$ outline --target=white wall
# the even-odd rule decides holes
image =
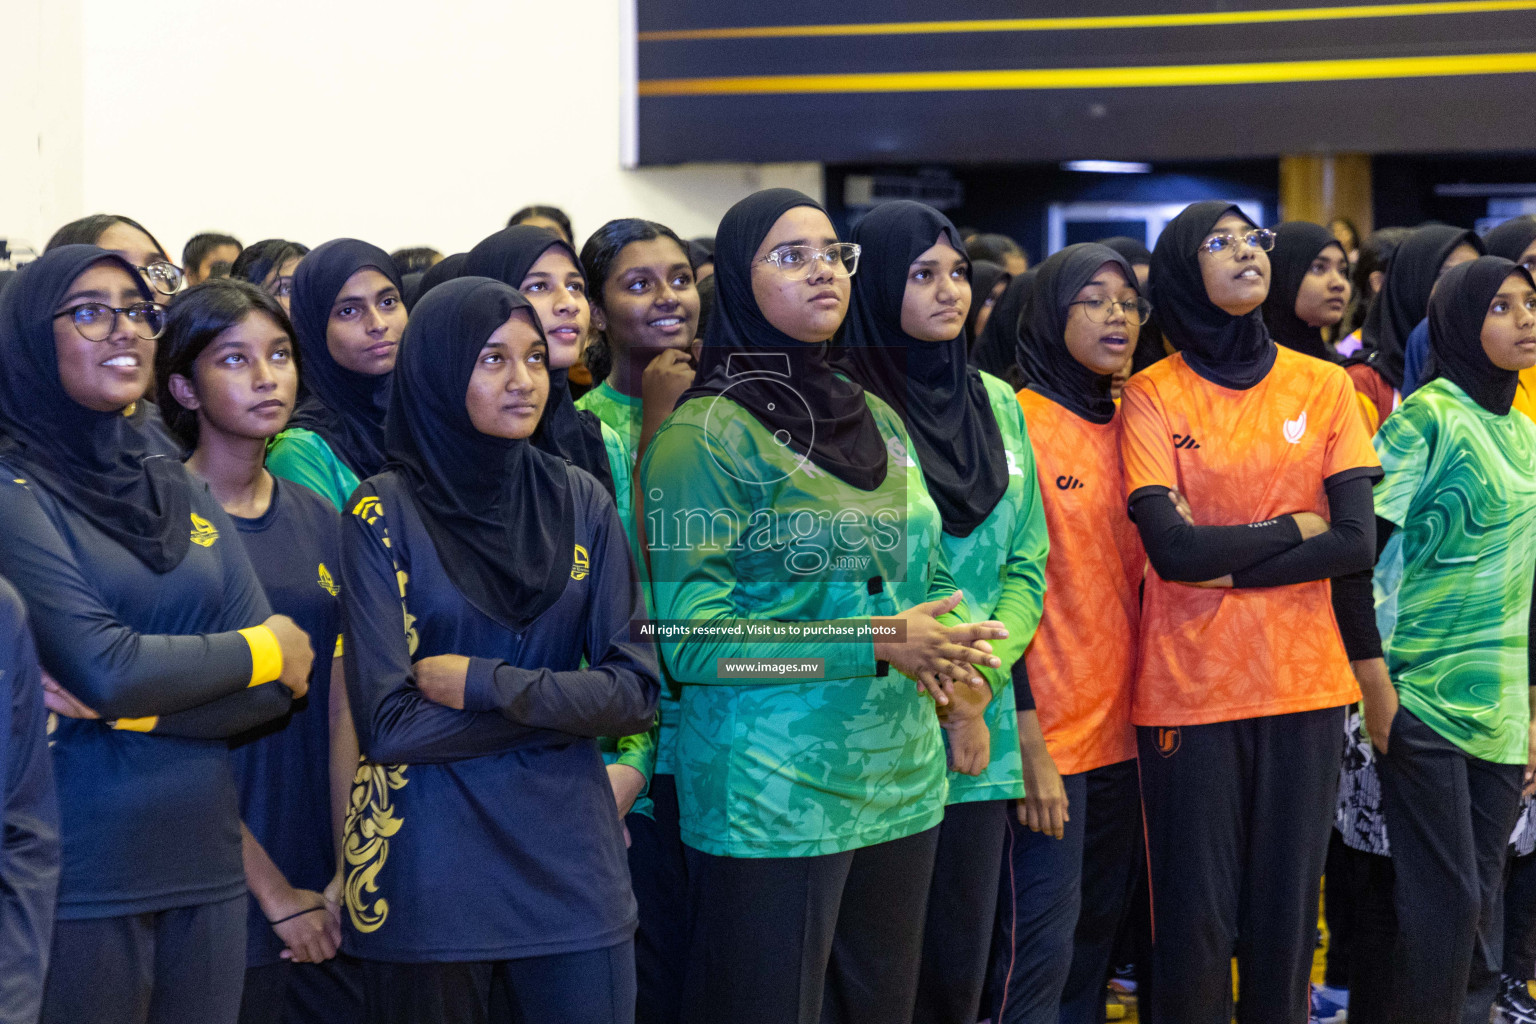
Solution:
[[[0,0],[0,37],[3,41],[4,86],[0,90],[0,238],[29,243],[40,251],[55,227],[79,215],[82,203],[82,75],[80,41],[80,9],[78,0]]]
[[[26,9],[21,44],[6,48],[35,61],[22,67],[56,109],[0,122],[0,236],[31,231],[39,246],[59,223],[88,212],[118,212],[140,219],[178,259],[182,242],[200,230],[225,230],[248,242],[277,234],[313,244],[346,233],[392,248],[426,243],[447,252],[463,250],[502,225],[512,210],[529,202],[555,203],[570,212],[580,241],[608,218],[639,215],[662,221],[686,236],[709,233],[732,202],[760,187],[790,185],[820,196],[818,165],[692,165],[625,172],[620,164],[620,0],[381,0],[347,4],[326,0],[162,0],[152,21],[144,5],[112,0],[0,0]],[[74,63],[27,44],[27,28],[46,19],[68,23],[74,9]],[[31,158],[16,174],[11,155],[27,150],[27,132],[59,135],[57,149],[69,150],[72,94],[75,162]]]

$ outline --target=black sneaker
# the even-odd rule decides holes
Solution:
[[[1496,1005],[1496,1020],[1501,1024],[1536,1024],[1536,1000],[1531,996],[1526,982],[1506,975],[1501,976],[1500,992]]]

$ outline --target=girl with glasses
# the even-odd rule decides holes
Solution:
[[[1233,206],[1213,200],[1192,205],[1171,221],[1155,246],[1151,273],[1161,326],[1179,352],[1130,378],[1124,389],[1122,451],[1127,502],[1153,569],[1146,577],[1139,664],[1132,693],[1153,905],[1152,1011],[1191,1024],[1224,1024],[1231,1019],[1231,958],[1238,958],[1242,1021],[1303,1020],[1317,917],[1317,894],[1337,790],[1344,711],[1359,695],[1332,611],[1328,579],[1368,566],[1374,549],[1370,482],[1381,475],[1347,378],[1338,368],[1273,344],[1259,311],[1270,287],[1269,239]]]
[[[913,1016],[924,918],[946,792],[944,747],[933,701],[948,705],[953,686],[986,686],[974,666],[1002,667],[986,643],[1009,632],[998,622],[966,625],[940,541],[942,522],[900,419],[887,403],[831,370],[827,346],[848,312],[851,268],[825,210],[799,191],[776,189],[756,193],[728,210],[716,236],[717,304],[695,383],[657,433],[640,465],[656,620],[701,622],[710,631],[660,638],[667,669],[681,687],[677,781],[694,916],[683,1012],[685,1022],[901,1022]],[[805,247],[833,259],[767,259]],[[869,631],[872,615],[884,629],[904,628],[904,641]]]
[[[42,668],[52,679],[46,700],[62,716],[52,741],[61,810],[64,864],[43,1021],[232,1023],[237,1015],[245,966],[246,902],[236,788],[226,740],[283,715],[307,690],[313,653],[307,635],[287,616],[274,615],[230,520],[218,503],[176,460],[157,455],[142,429],[122,412],[150,386],[154,343],[121,318],[101,341],[82,335],[66,310],[88,302],[124,309],[153,294],[131,264],[94,246],[61,246],[25,268],[0,299],[0,424],[6,437],[0,505],[9,532],[0,550],[0,570],[27,599]]]

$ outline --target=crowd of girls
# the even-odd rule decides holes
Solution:
[[[1536,217],[1477,234],[1439,225],[1360,239],[1349,224],[1259,226],[1224,201],[1192,204],[1148,248],[1130,237],[1069,246],[1034,266],[984,235],[973,252],[946,216],[912,201],[877,206],[845,238],[811,197],[776,188],[738,202],[705,246],[641,218],[609,221],[581,245],[558,208],[529,207],[466,253],[399,262],[367,241],[194,238],[180,268],[140,223],[106,214],[68,224],[0,295],[0,655],[4,844],[0,849],[0,1019],[19,1024],[413,1024],[431,1022],[1097,1024],[1112,969],[1133,958],[1142,1018],[1159,1024],[1339,1020],[1369,1024],[1536,1019],[1536,827],[1530,658],[1536,537]],[[1326,986],[1309,987],[1324,875],[1331,941]]]

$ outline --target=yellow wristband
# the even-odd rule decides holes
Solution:
[[[110,726],[116,730],[146,733],[152,731],[158,723],[158,715],[140,718],[120,718],[113,721]]]
[[[255,686],[276,680],[281,677],[283,669],[283,657],[281,648],[275,635],[270,628],[263,625],[238,630],[249,645],[252,661],[252,671],[249,686]]]

